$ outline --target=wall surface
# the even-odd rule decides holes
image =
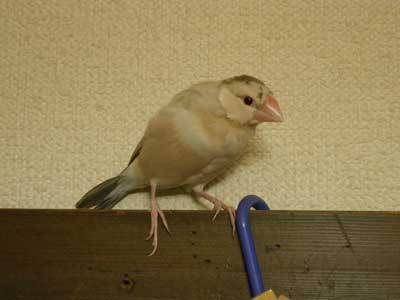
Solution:
[[[117,174],[125,166],[151,115],[178,91],[199,80],[218,79],[241,74],[250,74],[265,80],[279,99],[287,120],[282,124],[266,124],[260,127],[246,154],[218,183],[210,186],[209,191],[234,206],[245,194],[256,194],[267,200],[273,209],[400,210],[400,6],[398,0],[278,1],[170,1],[86,0],[43,1],[1,0],[0,8],[0,207],[71,208],[84,192],[100,181]],[[186,195],[166,195],[159,199],[162,208],[205,208]],[[138,193],[126,199],[118,208],[149,208],[147,193]]]

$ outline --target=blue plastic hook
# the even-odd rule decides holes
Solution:
[[[247,274],[251,293],[253,298],[265,291],[265,289],[261,272],[256,254],[254,242],[251,231],[251,227],[249,221],[249,214],[251,207],[253,207],[258,210],[270,210],[267,204],[259,197],[252,195],[245,196],[239,204],[237,211],[236,225],[241,246]]]

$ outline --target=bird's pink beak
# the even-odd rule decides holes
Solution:
[[[268,96],[265,101],[261,108],[260,108],[255,112],[254,117],[257,121],[262,122],[282,122],[283,120],[283,115],[277,100],[272,96]]]

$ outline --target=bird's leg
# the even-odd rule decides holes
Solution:
[[[148,255],[150,256],[154,255],[157,249],[158,243],[158,216],[160,216],[164,226],[169,233],[169,229],[165,216],[161,209],[159,207],[158,203],[156,199],[156,185],[155,183],[151,183],[150,188],[151,186],[151,225],[150,232],[147,238],[146,239],[148,240],[153,237],[153,243],[152,241],[153,248],[152,252]]]
[[[235,233],[235,220],[236,216],[235,209],[231,206],[226,205],[226,204],[209,194],[203,191],[195,191],[195,193],[198,197],[202,197],[210,202],[214,205],[214,210],[216,211],[211,221],[215,221],[216,218],[222,209],[226,210],[227,211],[229,215],[232,228],[233,234]]]

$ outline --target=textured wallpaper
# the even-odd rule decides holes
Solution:
[[[286,117],[286,123],[261,125],[247,152],[226,174],[208,188],[211,193],[233,205],[245,194],[256,194],[267,200],[273,209],[400,210],[400,6],[398,0],[318,1],[172,1],[84,0],[45,1],[1,0],[0,8],[0,207],[49,208],[71,208],[81,195],[94,185],[116,174],[125,167],[134,148],[141,137],[149,117],[178,91],[199,80],[226,78],[233,75],[248,74],[264,79],[280,102]],[[166,194],[160,197],[160,206],[165,209],[202,209],[190,196]],[[149,208],[147,192],[129,195],[117,208]]]

